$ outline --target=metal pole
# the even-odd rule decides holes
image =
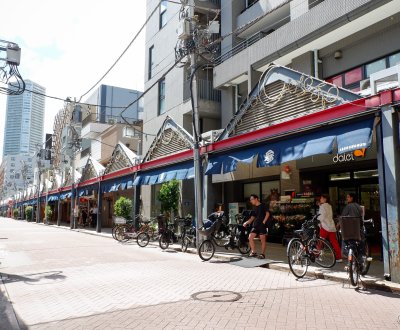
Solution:
[[[36,223],[39,223],[40,221],[40,180],[41,174],[40,165],[40,161],[38,161],[38,178],[37,195],[37,201],[36,218]]]
[[[194,176],[195,198],[195,215],[197,228],[202,227],[203,223],[202,208],[203,210],[202,195],[202,170],[201,165],[200,151],[199,147],[200,141],[199,137],[200,135],[200,124],[198,106],[197,79],[196,80],[197,59],[197,55],[194,49],[190,55],[191,67],[191,97],[193,112],[193,120],[192,127],[193,125],[194,148],[193,153],[195,178]],[[194,0],[189,0],[189,16],[192,20],[194,26],[196,24],[193,18],[195,5]],[[201,238],[197,230],[196,239],[200,246]]]
[[[72,229],[76,229],[76,218],[74,213],[75,205],[75,191],[74,187],[75,177],[75,151],[73,148],[72,152],[71,163],[71,178],[72,182],[71,187],[71,209],[70,224],[70,228]]]
[[[57,206],[57,226],[60,226],[61,214],[61,207],[60,198],[60,194],[58,195]]]
[[[99,179],[98,190],[97,207],[97,216],[96,227],[96,231],[100,233],[102,228],[102,219],[101,215],[102,205],[102,200],[101,183],[101,179]]]

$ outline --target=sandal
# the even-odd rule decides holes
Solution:
[[[252,252],[247,256],[250,257],[257,257],[257,253]]]
[[[265,255],[264,254],[260,254],[259,256],[258,254],[258,259],[265,259]]]

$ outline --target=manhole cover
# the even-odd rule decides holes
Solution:
[[[191,295],[192,299],[201,301],[212,302],[232,302],[237,301],[242,298],[242,295],[239,293],[231,291],[201,291],[203,292],[198,292]]]

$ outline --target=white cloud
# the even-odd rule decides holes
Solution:
[[[18,43],[22,50],[21,62],[19,69],[24,79],[30,79],[46,87],[46,94],[63,98],[70,97],[78,97],[84,93],[101,77],[121,53],[145,21],[145,11],[146,1],[118,0],[111,2],[107,0],[71,0],[67,1],[41,0],[21,0],[2,3],[2,17],[0,23],[0,39],[6,40]],[[144,80],[144,30],[138,39],[102,83],[127,88],[143,90]],[[46,99],[45,134],[53,131],[53,119],[58,110],[63,107],[63,102]],[[6,97],[0,94],[0,132],[4,131],[4,120],[6,105]],[[3,144],[3,135],[1,132],[0,141],[1,149]]]

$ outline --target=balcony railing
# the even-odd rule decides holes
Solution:
[[[203,79],[197,79],[197,87],[198,95],[199,99],[217,102],[221,102],[221,93],[219,90],[213,89],[213,86],[212,81]],[[190,99],[190,81],[185,81],[184,84],[184,93],[183,97],[184,101]]]
[[[92,114],[85,117],[82,121],[82,127],[84,127],[90,123],[101,123],[108,124],[112,125],[116,123],[125,123],[125,121],[119,116],[112,115],[100,116],[100,117],[96,114]],[[128,118],[129,123],[133,124],[140,121],[139,119],[137,120],[131,119],[133,118]]]

